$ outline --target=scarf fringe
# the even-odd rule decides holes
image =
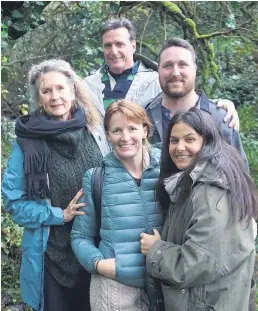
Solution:
[[[33,200],[38,200],[50,198],[50,194],[47,177],[48,165],[50,158],[50,154],[46,139],[50,139],[55,135],[68,132],[69,131],[74,131],[83,128],[85,125],[85,115],[83,109],[79,107],[78,109],[73,112],[72,120],[62,121],[51,120],[48,116],[41,114],[38,110],[27,116],[19,117],[16,123],[15,132],[17,136],[17,142],[21,148],[24,155],[24,171],[27,183],[27,189],[28,199]]]
[[[40,173],[36,174],[33,174],[27,175],[27,180],[28,186],[27,184],[28,193],[27,193],[29,201],[30,200],[36,200],[36,201],[48,198],[50,197],[50,191],[48,186],[46,182],[46,173]]]

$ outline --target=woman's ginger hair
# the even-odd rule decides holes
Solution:
[[[133,122],[137,124],[142,124],[142,126],[146,129],[147,133],[146,138],[143,139],[143,146],[148,150],[150,149],[150,145],[148,141],[148,139],[150,132],[151,127],[151,123],[144,109],[134,102],[125,99],[121,99],[110,104],[107,109],[105,114],[104,121],[104,126],[106,133],[109,131],[110,124],[110,120],[113,114],[117,112],[121,112],[122,113],[126,116],[127,120]]]
[[[88,127],[93,127],[99,124],[101,120],[100,114],[99,113],[88,97],[85,90],[82,79],[77,75],[68,62],[60,59],[51,59],[42,62],[36,65],[33,65],[29,72],[28,77],[28,81],[29,91],[34,105],[37,107],[39,106],[39,95],[40,97],[39,88],[39,78],[44,74],[50,72],[57,72],[62,74],[67,77],[68,83],[75,95],[75,99],[73,102],[73,107],[77,107],[79,106],[83,108],[85,112],[86,123]]]

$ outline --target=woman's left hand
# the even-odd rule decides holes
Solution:
[[[154,235],[150,235],[145,233],[141,233],[140,235],[141,241],[140,239],[141,251],[144,255],[147,255],[148,252],[150,248],[151,248],[155,241],[160,240],[161,240],[161,237],[158,231],[159,230],[153,229]]]
[[[115,276],[115,258],[112,258],[108,259],[103,259],[99,261],[97,268],[98,273],[99,273],[106,276],[106,277],[113,278],[114,280]]]

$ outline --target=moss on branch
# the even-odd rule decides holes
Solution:
[[[139,45],[142,45],[144,47],[152,54],[156,57],[158,56],[158,52],[149,44],[143,41],[142,42],[138,40],[135,42]]]
[[[182,16],[183,18],[184,16],[184,15],[180,8],[174,3],[173,3],[169,1],[163,1],[160,3],[172,13],[178,14]]]
[[[196,23],[191,19],[190,18],[186,18],[185,21],[186,23],[190,28],[193,34],[196,39],[200,38],[200,36],[197,31],[196,27]]]

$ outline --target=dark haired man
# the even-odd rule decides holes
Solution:
[[[161,91],[158,79],[157,64],[153,62],[149,59],[140,55],[135,54],[136,48],[136,32],[134,26],[128,19],[123,18],[121,19],[113,19],[106,22],[102,30],[103,51],[106,64],[102,67],[94,74],[85,78],[86,85],[88,86],[90,95],[100,112],[104,115],[105,111],[109,104],[115,100],[125,98],[135,102],[143,107],[158,95]]]
[[[195,52],[193,47],[187,41],[180,38],[173,38],[166,41],[163,46],[159,55],[158,66],[159,80],[161,88],[163,92],[157,96],[154,100],[147,105],[146,111],[153,124],[153,132],[151,138],[152,144],[162,142],[165,136],[168,123],[172,115],[179,110],[187,110],[194,106],[206,111],[211,114],[217,124],[221,129],[225,137],[230,144],[237,148],[248,166],[246,157],[242,147],[239,133],[230,128],[223,122],[226,112],[224,109],[218,109],[215,103],[208,99],[204,91],[196,90],[195,87],[196,69]]]

